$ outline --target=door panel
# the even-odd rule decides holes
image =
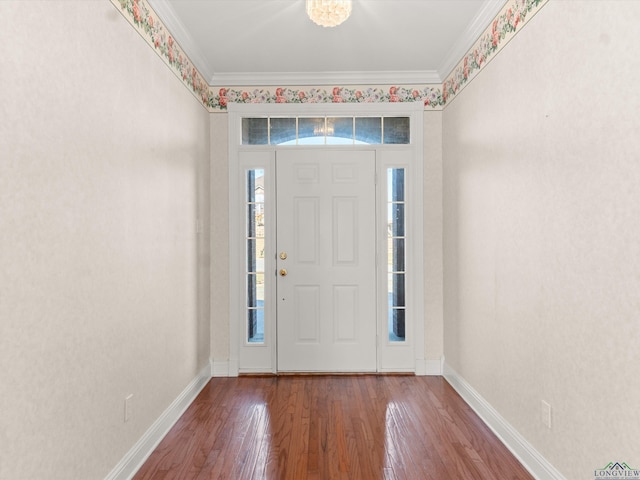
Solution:
[[[278,371],[376,371],[376,299],[375,162],[375,151],[348,151],[319,149],[278,150],[276,158],[277,180],[277,249],[287,257],[278,255],[277,313]]]
[[[318,236],[319,232],[320,212],[320,199],[317,197],[298,197],[292,198],[294,214],[293,225],[288,227],[293,235],[294,249],[294,256],[298,263],[310,265],[317,265],[319,260]]]

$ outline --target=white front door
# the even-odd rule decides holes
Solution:
[[[376,155],[374,150],[297,149],[278,150],[276,154],[277,212],[277,369],[283,372],[356,372],[376,371],[376,216],[375,185]]]

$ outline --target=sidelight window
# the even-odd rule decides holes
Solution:
[[[264,169],[251,169],[246,171],[246,273],[247,303],[246,311],[247,317],[247,342],[252,343],[264,343],[264,281],[265,277],[264,252],[265,241],[264,228],[264,214],[265,210],[264,193]]]
[[[405,290],[406,267],[405,246],[406,241],[405,220],[405,168],[387,168],[387,248],[388,270],[387,284],[388,288],[388,326],[389,340],[393,342],[400,342],[405,341],[405,327],[406,313]]]

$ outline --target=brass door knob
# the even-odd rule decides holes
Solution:
[[[286,260],[287,258],[287,253],[285,252],[281,252],[279,256],[281,260]]]
[[[281,269],[279,272],[280,276],[284,276],[283,277],[287,275],[287,273],[288,273],[286,269]]]

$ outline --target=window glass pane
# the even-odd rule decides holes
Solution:
[[[268,118],[242,118],[242,145],[257,145],[268,144]]]
[[[256,264],[256,272],[264,272],[264,237],[257,237],[256,240],[255,250]]]
[[[391,297],[390,300],[391,301],[390,306],[397,307],[405,307],[405,274],[389,274],[389,284]]]
[[[251,203],[247,205],[247,237],[255,237],[256,233],[256,203]]]
[[[296,139],[296,118],[270,118],[270,144],[279,144]]]
[[[258,273],[255,275],[256,281],[256,293],[258,301],[259,302],[264,302],[265,298],[264,297],[264,290],[265,274],[263,273]],[[260,307],[264,306],[258,302],[258,306]]]
[[[390,308],[388,314],[388,320],[389,340],[392,342],[400,342],[405,341],[405,310],[403,309]]]
[[[256,239],[247,239],[247,272],[257,272],[257,266],[256,243]]]
[[[298,118],[298,139],[313,139],[313,141],[305,141],[304,144],[324,144],[325,128],[325,117],[319,117],[315,118]]]
[[[253,239],[247,239],[247,272],[264,272],[264,238],[260,237]]]
[[[380,117],[355,117],[355,136],[356,140],[369,144],[382,144],[382,122]]]
[[[388,201],[403,202],[405,198],[404,191],[404,168],[390,168],[387,170],[388,180]]]
[[[248,327],[248,343],[264,343],[264,308],[250,308],[247,313]]]
[[[264,306],[258,303],[260,302],[264,302],[264,273],[250,273],[247,277],[247,289],[248,293],[247,300],[247,307],[260,307]]]
[[[401,238],[389,238],[388,241],[389,257],[388,268],[389,272],[405,272],[405,240]]]
[[[329,117],[327,120],[327,137],[332,137],[349,140],[350,141],[345,143],[352,143],[353,139],[353,117]],[[333,143],[328,140],[327,143]]]
[[[384,144],[410,144],[410,121],[409,117],[384,117]]]
[[[247,307],[257,307],[257,278],[255,274],[249,274],[247,277]]]
[[[246,190],[245,194],[246,202],[246,282],[247,289],[246,293],[247,311],[247,340],[251,343],[264,343],[264,223],[264,169],[253,169],[246,172]]]
[[[253,182],[252,188],[253,188],[251,196],[252,196],[252,201],[260,203],[264,202],[264,169],[257,169],[253,170],[254,174]]]
[[[242,145],[263,145],[269,143],[275,145],[287,144],[294,145],[298,143],[307,145],[320,144],[410,144],[410,117],[328,117],[325,124],[325,117],[277,118],[242,118]]]
[[[405,247],[405,233],[404,168],[387,168],[387,185],[388,259],[388,281],[389,341],[405,341],[405,268],[406,264]]]
[[[248,170],[246,178],[247,179],[246,186],[247,184],[246,193],[246,202],[255,202],[255,186],[256,170]]]
[[[404,207],[405,207],[403,203],[389,203],[388,206],[388,214],[389,230],[392,236],[400,237],[405,235]]]

